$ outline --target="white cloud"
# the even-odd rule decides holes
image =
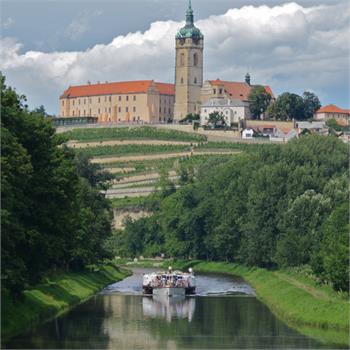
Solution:
[[[229,80],[242,80],[248,68],[251,69],[253,83],[269,83],[275,91],[280,92],[284,90],[296,91],[310,88],[327,98],[327,89],[347,88],[349,46],[349,8],[343,4],[328,6],[303,7],[295,3],[289,3],[284,5],[271,7],[265,6],[246,6],[239,9],[232,9],[222,15],[209,17],[196,23],[205,35],[205,79],[219,78]],[[49,111],[58,112],[58,97],[68,85],[83,84],[89,81],[112,81],[142,79],[154,79],[173,82],[174,73],[175,33],[184,24],[172,21],[159,21],[151,24],[147,31],[131,33],[117,37],[107,44],[99,44],[85,51],[69,52],[53,52],[47,53],[36,51],[21,52],[21,45],[10,38],[2,40],[1,68],[8,77],[8,81],[20,91],[28,96],[33,106],[43,104],[47,106]]]

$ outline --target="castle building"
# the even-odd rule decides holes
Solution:
[[[97,122],[132,123],[132,122],[147,123],[164,123],[172,120],[174,113],[174,104],[175,94],[174,85],[170,84],[155,82],[151,80],[138,81],[107,83],[90,84],[78,86],[71,86],[65,91],[60,98],[60,117],[97,117]]]
[[[175,96],[174,119],[175,121],[179,121],[189,114],[200,114],[201,98],[201,90],[203,82],[203,45],[204,37],[200,30],[194,26],[194,17],[190,0],[186,15],[186,25],[178,31],[175,38],[176,44],[175,87]]]

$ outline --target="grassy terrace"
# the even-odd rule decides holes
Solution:
[[[179,152],[185,152],[190,150],[190,147],[185,145],[123,145],[119,146],[105,146],[89,148],[74,150],[78,153],[82,153],[87,154],[92,157],[115,156],[138,155],[156,154],[160,153]]]
[[[295,270],[287,270],[269,271],[265,269],[257,268],[250,268],[233,263],[215,262],[191,261],[174,261],[156,262],[149,260],[139,262],[139,265],[147,267],[155,266],[164,268],[171,264],[174,268],[183,269],[194,266],[194,270],[198,272],[209,272],[224,273],[243,277],[256,291],[257,297],[267,305],[275,314],[289,325],[304,334],[327,344],[331,344],[335,346],[345,346],[349,344],[348,330],[349,328],[349,311],[348,296],[334,291],[331,287],[317,284],[313,279]],[[125,263],[126,261],[121,260],[117,263]]]
[[[64,133],[69,139],[83,142],[94,141],[117,140],[121,140],[125,139],[132,140],[146,139],[151,140],[167,140],[180,141],[199,142],[206,141],[206,136],[193,133],[189,133],[175,130],[158,129],[153,127],[145,126],[141,127],[125,127],[115,128],[75,129]]]
[[[116,209],[127,209],[131,208],[136,209],[140,209],[144,208],[145,203],[148,201],[148,197],[124,197],[126,198],[114,199],[110,199],[113,208]]]
[[[111,265],[107,265],[89,270],[73,273],[62,273],[46,279],[46,282],[25,291],[23,301],[15,302],[6,295],[2,294],[1,326],[2,332],[2,339],[5,340],[14,335],[21,333],[30,327],[51,319],[68,310],[73,306],[78,304],[86,300],[107,285],[121,279],[125,278],[130,273]]]

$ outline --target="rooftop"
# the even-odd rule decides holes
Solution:
[[[348,109],[342,109],[336,106],[337,105],[329,104],[331,105],[327,105],[321,108],[317,111],[316,110],[316,114],[323,113],[332,113],[345,114],[349,114],[350,116],[350,110]]]
[[[66,98],[83,97],[92,96],[107,95],[120,94],[143,93],[147,93],[149,89],[153,88],[158,90],[160,94],[171,95],[175,95],[175,89],[174,84],[163,83],[155,82],[152,80],[144,80],[140,81],[131,81],[121,82],[103,83],[91,84],[76,86],[71,86],[66,90],[64,92],[61,98]]]

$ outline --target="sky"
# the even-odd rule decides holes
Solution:
[[[18,93],[27,95],[29,108],[44,105],[49,114],[58,114],[59,97],[68,86],[97,82],[151,79],[163,82],[174,82],[175,34],[184,23],[188,0],[39,0],[1,0],[0,47],[0,69],[6,77],[7,85],[15,87]],[[318,95],[323,105],[332,103],[344,108],[349,108],[349,93],[350,2],[346,0],[300,0],[295,2],[280,0],[192,0],[196,24],[204,34],[204,80],[219,79],[233,81],[244,81],[245,74],[249,71],[253,84],[263,84],[271,86],[275,96],[287,91],[301,94],[305,91],[312,91]]]

